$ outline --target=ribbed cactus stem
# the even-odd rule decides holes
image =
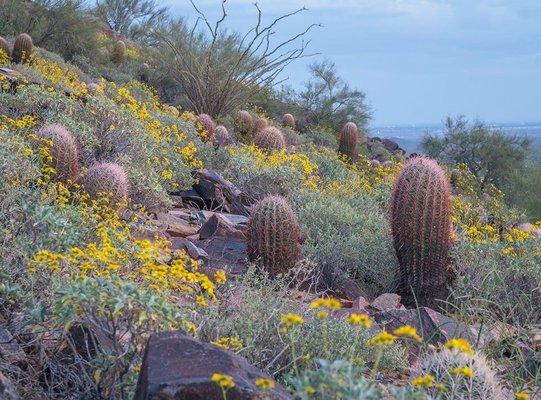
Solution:
[[[11,56],[11,52],[10,47],[7,41],[4,37],[0,36],[0,51],[2,51],[8,57],[8,61]]]
[[[81,179],[81,183],[83,187],[89,195],[91,199],[98,199],[104,196],[108,197],[111,205],[116,206],[127,200],[129,193],[129,181],[123,168],[119,165],[115,163],[105,162],[99,162],[92,165]]]
[[[296,122],[294,116],[291,114],[287,113],[283,115],[282,122],[283,125],[293,129],[295,129],[296,125]]]
[[[300,257],[300,230],[297,217],[285,199],[279,196],[268,196],[255,205],[248,222],[247,247],[249,259],[258,263],[260,267],[268,273],[271,278],[287,272],[296,265]]]
[[[114,46],[112,55],[112,59],[115,64],[120,66],[124,63],[125,59],[126,49],[126,45],[124,41],[120,40],[116,42]]]
[[[12,56],[12,61],[15,63],[19,63],[28,61],[31,56],[33,52],[34,45],[31,37],[27,33],[23,33],[18,35],[16,39],[13,47]]]
[[[339,145],[339,153],[343,154],[351,162],[356,162],[358,158],[358,149],[357,145],[359,138],[358,130],[356,124],[352,122],[347,122],[343,127],[341,131]]]
[[[139,68],[139,80],[144,83],[148,83],[149,81],[149,74],[150,68],[149,64],[145,62],[146,63],[142,63]]]
[[[449,253],[451,246],[451,223],[450,186],[442,169],[435,161],[425,157],[416,157],[408,161],[394,183],[391,196],[390,218],[393,241],[400,267],[400,286],[399,291],[408,298],[413,301],[413,294],[420,304],[430,305],[433,300],[444,295],[450,275],[448,268],[449,264]]]
[[[254,117],[254,127],[253,131],[255,135],[269,126],[269,124],[266,118],[262,117],[256,117],[258,116]]]
[[[207,114],[199,114],[197,121],[202,132],[200,132],[203,140],[209,141],[213,140],[215,133],[216,125],[213,119]]]
[[[285,140],[283,135],[281,131],[274,127],[268,127],[257,134],[255,138],[254,143],[259,148],[271,151],[276,150],[283,149],[285,146]]]
[[[241,110],[237,113],[235,122],[236,128],[241,135],[247,136],[252,134],[254,129],[254,121],[251,115],[247,110]]]
[[[59,124],[50,124],[44,126],[37,131],[37,137],[51,142],[50,153],[53,161],[53,165],[55,172],[53,177],[57,180],[65,183],[69,181],[76,181],[79,171],[79,156],[76,141],[72,134],[63,126]]]
[[[226,146],[232,142],[231,136],[230,135],[226,127],[222,125],[218,125],[215,130],[214,140],[213,141],[215,145],[222,147],[222,146]]]

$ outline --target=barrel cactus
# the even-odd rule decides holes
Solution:
[[[241,135],[248,136],[252,134],[254,129],[254,121],[252,117],[248,111],[244,110],[241,110],[237,112],[235,120],[235,126],[238,131]]]
[[[69,181],[76,181],[79,171],[79,156],[76,141],[72,134],[63,126],[59,124],[50,124],[44,126],[37,131],[38,138],[50,142],[51,146],[49,150],[53,162],[52,166],[55,171],[52,177],[57,180],[65,183]]]
[[[126,49],[126,45],[124,41],[120,40],[115,43],[112,54],[112,60],[115,64],[120,66],[124,63],[125,59]]]
[[[248,223],[247,240],[247,248],[249,259],[258,263],[259,267],[266,271],[271,278],[287,272],[296,265],[300,257],[300,230],[297,217],[285,199],[279,196],[268,196],[256,204],[252,212]]]
[[[145,62],[146,63],[142,63],[139,68],[139,80],[144,83],[148,83],[149,81],[149,76],[150,68],[149,64]]]
[[[292,114],[287,113],[283,115],[282,122],[283,125],[293,129],[295,129],[296,125],[295,119]]]
[[[98,199],[103,196],[107,196],[111,205],[116,206],[127,200],[129,192],[129,182],[126,174],[123,168],[119,164],[108,162],[98,162],[91,166],[82,178],[80,183],[89,195],[91,199]]]
[[[15,63],[19,63],[28,61],[31,56],[33,52],[34,47],[32,38],[26,33],[21,33],[23,34],[18,35],[14,43],[12,53],[12,61]]]
[[[449,266],[449,253],[451,245],[451,223],[450,186],[442,169],[434,160],[424,157],[415,157],[407,162],[394,183],[391,196],[390,215],[393,242],[400,266],[400,282],[399,291],[407,301],[415,300],[422,304],[431,305],[434,300],[445,295],[446,285],[450,279]]]
[[[201,132],[201,135],[204,140],[213,140],[215,133],[216,125],[213,119],[207,114],[200,114],[197,119],[198,125],[199,123],[200,128],[202,128],[203,132]]]
[[[260,117],[256,116],[254,119],[254,127],[253,129],[255,135],[269,126],[269,124],[266,118],[264,117]]]
[[[222,147],[222,146],[226,146],[232,142],[231,136],[230,135],[226,127],[222,125],[220,125],[216,127],[213,141],[215,145]]]
[[[254,143],[259,148],[271,151],[276,150],[283,149],[285,146],[285,140],[283,135],[281,131],[274,127],[268,127],[257,134],[255,138]]]
[[[2,57],[7,57],[7,61],[9,61],[11,54],[10,47],[7,41],[4,37],[0,36],[0,52],[5,53]]]
[[[354,122],[347,122],[343,127],[341,131],[339,145],[339,153],[343,154],[351,162],[356,162],[358,157],[358,149],[357,145],[359,137],[357,126]]]

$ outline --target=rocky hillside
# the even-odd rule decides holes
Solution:
[[[137,79],[119,79],[95,69],[82,70],[43,49],[34,48],[25,36],[0,46],[0,261],[0,390],[2,399],[484,399],[538,398],[541,379],[541,224],[528,224],[503,204],[503,192],[479,182],[467,168],[451,169],[425,157],[408,156],[392,141],[368,137],[351,122],[338,133],[316,128],[299,133],[294,115],[270,116],[253,109],[214,119],[162,103],[154,90],[143,82],[147,65]],[[110,50],[120,72],[139,63],[138,53],[118,43]]]

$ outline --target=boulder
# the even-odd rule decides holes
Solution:
[[[208,239],[214,236],[227,237],[235,238],[244,240],[246,238],[244,232],[240,230],[235,228],[229,220],[225,218],[223,214],[214,213],[202,226],[199,231],[199,235],[200,239]]]
[[[205,266],[212,269],[224,269],[230,274],[236,275],[246,272],[247,268],[247,252],[245,240],[233,237],[226,237],[215,236],[204,240],[191,240],[193,244],[207,253],[208,259]]]
[[[382,140],[382,142],[384,146],[388,151],[393,152],[399,149],[399,145],[394,141],[386,138]]]
[[[373,315],[374,320],[383,328],[389,331],[392,331],[397,328],[404,325],[410,325],[416,328],[425,341],[431,344],[438,344],[443,343],[450,339],[460,337],[475,343],[476,338],[474,332],[468,327],[451,318],[445,316],[438,312],[426,307],[421,307],[417,309],[393,309],[379,312]]]
[[[374,309],[378,311],[384,311],[393,310],[405,307],[400,303],[401,296],[397,294],[391,293],[384,293],[373,300],[370,306]]]
[[[171,249],[174,251],[178,250],[186,252],[192,259],[202,261],[208,261],[210,257],[208,253],[204,250],[195,245],[194,243],[189,240],[185,238],[178,237],[174,237],[170,239],[171,243]]]
[[[0,400],[20,400],[20,398],[17,392],[13,383],[4,375],[0,372]]]
[[[191,223],[182,218],[181,218],[170,212],[168,213],[159,213],[155,216],[157,221],[164,229],[167,234],[173,237],[187,237],[196,234],[200,228],[199,224]]]
[[[277,382],[274,389],[262,391],[255,384],[256,379],[262,377],[266,379],[271,378],[251,365],[241,356],[208,343],[199,342],[190,336],[179,331],[153,334],[147,344],[135,394],[134,400],[179,400],[183,399],[198,400],[223,400],[221,389],[216,383],[211,381],[212,375],[216,373],[229,375],[233,379],[235,386],[227,391],[227,400],[239,400],[268,399],[279,400],[291,398]]]
[[[196,182],[193,188],[204,201],[207,209],[213,210],[218,209],[228,212],[245,216],[249,215],[247,208],[242,202],[243,196],[242,192],[231,183],[223,178],[218,172],[212,170],[204,169],[196,172],[194,177]]]
[[[226,213],[218,213],[211,211],[206,210],[202,210],[197,213],[196,217],[200,224],[204,224],[211,218],[216,214],[217,214],[229,224],[233,226],[236,229],[243,231],[247,228],[248,220],[248,216]]]

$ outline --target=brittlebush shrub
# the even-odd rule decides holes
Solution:
[[[393,288],[394,280],[398,267],[395,254],[392,248],[388,223],[385,213],[367,194],[354,206],[341,196],[326,195],[316,192],[307,191],[295,197],[295,205],[298,211],[303,236],[305,240],[303,244],[303,255],[318,264],[324,270],[324,278],[329,277],[332,271],[338,268],[359,280],[362,288],[372,295],[380,294]]]

